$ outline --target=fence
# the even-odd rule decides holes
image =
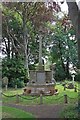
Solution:
[[[18,94],[9,96],[4,94],[5,93],[1,93],[2,95],[3,96],[9,98],[15,98],[13,97],[17,98],[15,100],[16,103],[19,103],[20,102],[20,98],[21,99],[28,101],[32,101],[38,98],[39,100],[39,104],[43,104],[45,100],[49,100],[50,101],[49,95],[48,97],[43,95],[43,94],[38,95],[40,96],[29,96],[29,98],[28,98],[25,96],[21,94],[21,95]],[[53,100],[56,101],[58,101],[63,98],[65,104],[68,104],[69,99],[73,99],[73,100],[77,98],[73,98],[69,96],[66,94],[63,95],[58,97],[59,98],[54,98]],[[55,97],[55,96],[54,95],[54,97]],[[52,100],[51,100],[51,101],[52,101]]]

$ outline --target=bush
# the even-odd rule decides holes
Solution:
[[[80,73],[78,73],[75,77],[76,82],[77,81],[80,81]]]
[[[24,67],[24,61],[23,60],[19,58],[20,59],[13,58],[15,59],[8,59],[6,58],[2,60],[2,77],[6,77],[5,76],[7,77],[9,81],[9,86],[11,84],[13,86],[11,82],[15,81],[17,78],[27,82],[28,74],[27,68],[26,70]],[[20,84],[21,84],[21,83],[20,82]],[[20,86],[20,85],[19,84],[19,86]]]
[[[25,86],[24,81],[17,78],[16,80],[12,80],[9,84],[9,87],[15,87],[16,84],[18,88],[21,88]]]
[[[56,65],[55,76],[56,77],[54,77],[56,81],[61,81],[65,79],[66,78],[66,74],[61,65],[57,64],[59,65]]]

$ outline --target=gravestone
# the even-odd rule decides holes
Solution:
[[[8,79],[9,78],[5,77],[2,79],[4,86],[5,84],[5,88],[7,91],[8,83]]]
[[[8,78],[7,77],[3,77],[3,84],[8,85]]]

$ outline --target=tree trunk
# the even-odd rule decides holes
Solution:
[[[25,47],[24,56],[25,61],[24,66],[27,70],[28,68],[28,49],[27,51],[28,47],[28,38],[26,41],[26,37],[24,32],[24,38],[23,36],[24,42],[24,49]]]
[[[24,48],[24,62],[25,60],[24,65],[25,69],[29,70],[28,69],[28,40],[27,35],[28,33],[26,25],[27,21],[26,19],[27,19],[26,15],[27,17],[26,13],[27,15],[26,11],[26,7],[24,3],[24,5],[23,18],[23,34]]]
[[[39,43],[39,64],[42,65],[42,38],[40,34]]]
[[[69,11],[69,14],[74,27],[76,31],[76,35],[78,47],[78,69],[80,69],[80,11],[76,3],[77,2],[67,2]],[[80,99],[79,97],[78,104],[78,108],[80,108]],[[80,96],[80,91],[79,94]],[[80,72],[80,71],[79,70],[79,72]],[[79,116],[80,118],[80,115]]]
[[[78,12],[78,30],[75,32],[77,32],[77,36],[78,48],[78,67],[80,70],[80,9]]]
[[[80,11],[78,7],[76,2],[75,1],[75,0],[73,1],[75,2],[67,2],[68,6],[69,14],[73,25],[76,32],[77,43],[78,45],[77,44],[78,48],[78,67],[80,70]]]

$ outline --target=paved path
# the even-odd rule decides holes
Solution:
[[[5,105],[13,107],[24,110],[24,111],[29,112],[36,116],[36,118],[59,118],[59,114],[61,111],[62,109],[63,111],[64,105],[32,105],[34,106],[26,105],[28,106],[21,105],[17,104],[19,105],[13,104],[5,104]]]

